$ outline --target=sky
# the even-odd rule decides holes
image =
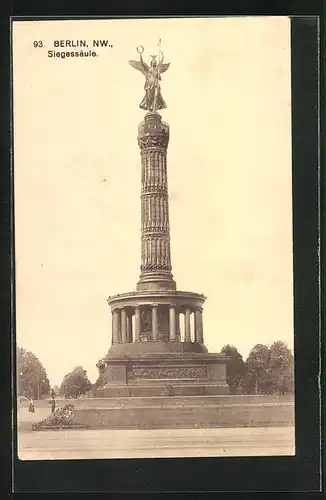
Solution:
[[[107,353],[111,343],[111,312],[106,302],[107,296],[135,290],[140,272],[140,158],[136,131],[145,113],[138,107],[143,97],[144,76],[126,63],[130,59],[138,59],[137,45],[144,46],[144,58],[157,51],[157,40],[161,38],[165,61],[172,64],[162,76],[162,94],[168,107],[160,113],[170,127],[168,169],[172,262],[172,270],[178,289],[204,293],[207,298],[204,309],[204,340],[210,352],[218,352],[227,343],[234,344],[245,358],[256,343],[270,344],[281,339],[293,349],[293,292],[290,55],[290,20],[285,17],[244,18],[127,20],[25,21],[13,23],[14,183],[15,204],[16,336],[18,345],[34,352],[46,369],[52,385],[61,383],[63,376],[78,365],[83,365],[93,383],[99,375],[95,363]],[[86,40],[90,45],[96,39],[107,40],[109,46],[96,49],[98,56],[93,58],[49,58],[46,51],[54,49],[54,40]],[[34,48],[34,41],[43,43]]]

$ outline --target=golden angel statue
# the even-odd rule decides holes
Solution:
[[[140,60],[136,61],[130,60],[129,63],[132,67],[142,72],[146,78],[144,87],[145,91],[145,95],[139,106],[142,109],[156,112],[157,110],[166,108],[166,104],[162,96],[160,88],[161,74],[169,68],[170,63],[163,63],[164,57],[163,53],[159,47],[159,55],[151,55],[150,67],[147,65],[142,56],[144,49],[142,46],[138,46],[137,51],[140,56]]]

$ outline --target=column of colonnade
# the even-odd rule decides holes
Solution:
[[[140,342],[141,340],[140,307],[138,306],[132,309],[128,308],[116,308],[112,310],[112,344]],[[204,343],[203,334],[203,320],[202,309],[199,308],[194,310],[186,307],[182,313],[184,316],[184,342],[189,342]],[[179,313],[174,305],[169,305],[169,341],[176,341],[180,332]],[[152,305],[152,342],[159,341],[158,305]],[[194,314],[194,329],[192,341],[191,315]],[[134,329],[132,320],[133,314],[135,316]]]

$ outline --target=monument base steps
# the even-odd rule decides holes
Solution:
[[[101,399],[101,404],[97,404],[97,400],[93,400],[94,406],[87,405],[87,400],[75,409],[75,423],[85,425],[91,429],[109,428],[114,429],[146,429],[191,428],[242,427],[261,427],[294,426],[294,402],[285,398],[266,396],[204,396],[200,397],[192,396],[183,398],[176,397],[116,398]]]

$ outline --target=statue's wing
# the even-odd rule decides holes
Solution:
[[[171,63],[160,63],[158,69],[158,70],[160,74],[164,72],[169,68],[170,64]]]
[[[139,61],[129,60],[128,63],[134,68],[140,71],[145,74],[148,70],[149,69],[147,64],[143,61]]]

